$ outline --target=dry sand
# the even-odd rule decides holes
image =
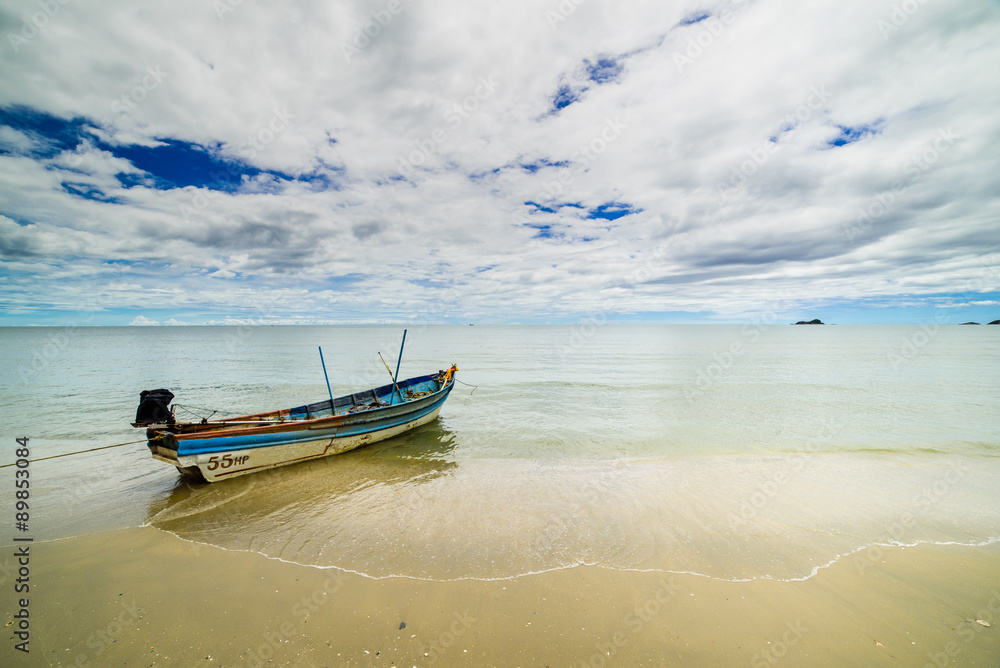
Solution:
[[[30,655],[17,652],[9,632],[0,650],[1,665],[158,666],[428,666],[736,666],[1000,666],[1000,547],[921,546],[913,548],[877,548],[842,559],[805,581],[732,583],[692,575],[622,572],[587,566],[499,581],[428,582],[402,578],[376,580],[334,570],[322,570],[187,542],[154,528],[146,527],[32,545]],[[10,584],[4,586],[5,609],[14,609]]]

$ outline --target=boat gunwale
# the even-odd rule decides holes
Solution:
[[[178,422],[171,425],[153,425],[148,428],[147,433],[151,438],[156,434],[164,433],[178,441],[201,440],[286,432],[305,431],[333,427],[346,422],[350,424],[361,424],[378,421],[387,417],[386,412],[395,410],[401,414],[419,410],[423,406],[434,401],[453,386],[455,381],[453,376],[448,383],[428,394],[398,403],[379,406],[365,410],[307,419],[288,419],[258,425],[235,427],[231,424],[247,418],[288,416],[294,408],[290,408],[205,422]],[[436,378],[438,373],[407,379],[397,384],[401,389]],[[336,398],[341,399],[371,391],[376,398],[380,390],[395,390],[391,384]],[[408,410],[398,411],[405,406]]]

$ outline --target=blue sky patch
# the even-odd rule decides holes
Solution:
[[[212,154],[209,149],[198,144],[172,139],[161,140],[162,145],[153,147],[140,146],[102,147],[119,157],[127,160],[138,168],[150,174],[155,178],[158,189],[164,190],[192,186],[224,191],[234,191],[241,185],[244,176],[251,178],[261,174],[262,170],[233,161],[228,161]],[[287,175],[274,174],[287,180]]]
[[[65,119],[24,106],[0,107],[0,125],[14,129],[32,141],[28,154],[35,159],[49,159],[65,151],[74,151],[84,142],[129,162],[145,174],[118,174],[117,178],[125,189],[139,185],[164,190],[169,190],[191,186],[229,192],[238,190],[245,180],[266,175],[272,177],[269,187],[277,192],[285,182],[297,181],[309,184],[315,190],[334,189],[338,187],[329,174],[319,170],[297,177],[276,170],[263,170],[238,160],[225,158],[221,153],[221,143],[208,146],[173,138],[157,138],[158,146],[126,145],[113,145],[103,142],[88,129],[100,125],[81,117]],[[91,187],[69,182],[62,184],[65,191],[77,196],[97,201],[116,201]],[[321,165],[329,171],[340,172],[344,169]],[[0,154],[10,152],[0,148]]]
[[[589,219],[599,219],[614,220],[629,215],[642,212],[643,209],[631,206],[633,205],[616,202],[607,202],[589,211],[586,217]]]
[[[155,187],[154,181],[148,174],[126,173],[120,173],[116,176],[118,180],[124,188],[129,188],[137,186]]]
[[[688,17],[680,21],[678,25],[681,26],[686,26],[696,24],[709,18],[711,15],[707,13],[700,13]]]
[[[88,184],[79,183],[63,182],[61,186],[63,190],[73,195],[89,200],[110,203],[121,203],[121,200],[111,196],[106,195],[103,191]]]
[[[530,206],[534,208],[534,212],[533,210],[532,213],[539,211],[549,213],[556,213],[555,209],[539,204],[533,201],[525,201],[524,204]]]
[[[547,224],[534,224],[528,223],[523,226],[537,230],[537,232],[532,238],[552,239],[559,238],[565,236],[561,233],[553,231],[552,226]]]
[[[540,168],[547,167],[566,167],[570,165],[570,162],[565,160],[554,162],[543,158],[530,163],[521,164],[520,167],[530,173],[536,173]]]
[[[322,282],[324,286],[332,288],[348,288],[362,282],[367,276],[357,273],[350,273],[342,275],[326,277]]]
[[[584,63],[588,78],[599,85],[611,82],[616,81],[624,70],[624,66],[614,58],[610,57],[602,57],[593,62],[585,59]]]
[[[534,208],[530,213],[542,212],[547,213],[557,213],[560,209],[568,207],[580,209],[586,208],[579,202],[557,202],[547,205],[543,205],[533,201],[525,201],[524,204]]]
[[[332,179],[329,174],[322,172],[316,171],[300,175],[294,179],[300,183],[307,183],[312,191],[317,192],[331,190],[341,190],[341,185]],[[344,170],[340,168],[328,168],[337,173],[342,173]],[[406,178],[399,177],[403,180]]]
[[[80,143],[84,128],[88,123],[82,118],[65,119],[20,105],[6,107],[0,107],[0,125],[6,126],[18,131],[34,140],[38,148],[30,154],[37,158],[50,158],[66,150],[72,150]]]
[[[0,209],[0,215],[1,215],[13,221],[19,225],[19,226],[24,227],[35,224],[34,221],[32,221],[16,215],[10,212],[6,212]]]
[[[624,60],[638,51],[615,56],[609,55],[599,56],[592,60],[588,58],[584,59],[582,65],[582,71],[578,70],[569,76],[564,76],[563,81],[552,98],[552,107],[547,115],[552,115],[581,100],[584,93],[590,88],[590,84],[603,85],[620,81],[624,70]],[[564,83],[567,78],[577,83]]]
[[[553,112],[559,111],[579,100],[582,93],[586,91],[586,87],[575,90],[567,84],[562,84],[553,98]]]
[[[831,147],[838,147],[857,142],[867,136],[878,135],[881,131],[881,121],[876,121],[875,123],[853,127],[838,125],[839,135],[826,144]]]
[[[780,137],[784,134],[790,132],[795,129],[796,125],[790,123],[786,123],[780,126],[775,134],[769,137],[769,142],[773,143],[777,143]]]

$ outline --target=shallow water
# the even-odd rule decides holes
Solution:
[[[404,436],[334,457],[211,485],[185,483],[171,467],[152,460],[142,443],[33,464],[32,532],[37,541],[147,523],[187,539],[310,565],[342,568],[373,577],[398,575],[436,580],[506,578],[586,563],[619,569],[698,573],[724,579],[803,579],[840,556],[881,544],[947,543],[978,544],[1000,540],[1000,327],[838,326],[591,326],[413,327],[408,333],[401,373],[406,378],[459,364],[458,385],[435,422]],[[15,436],[29,436],[35,458],[139,439],[143,433],[129,427],[141,389],[169,387],[192,415],[237,414],[303,404],[327,396],[316,347],[322,345],[335,395],[381,385],[389,378],[376,352],[394,361],[401,330],[397,327],[1,329],[3,456],[12,462]]]

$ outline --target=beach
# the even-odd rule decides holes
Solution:
[[[1000,659],[1000,547],[925,546],[884,548],[845,557],[806,581],[729,582],[688,574],[622,572],[587,566],[496,581],[431,582],[401,577],[374,579],[333,569],[318,569],[185,541],[152,528],[142,527],[33,545],[32,631],[30,660],[12,653],[9,641],[0,652],[18,665],[417,666],[570,666],[633,665],[672,666],[848,666],[995,666]]]
[[[213,484],[193,482],[150,456],[140,432],[129,427],[141,389],[169,387],[183,415],[232,415],[306,403],[328,392],[314,350],[322,344],[336,395],[384,383],[385,370],[370,350],[388,350],[400,333],[391,327],[80,329],[48,366],[33,365],[35,349],[52,332],[1,328],[5,409],[1,447],[10,464],[24,436],[33,462],[7,471],[0,516],[15,517],[14,470],[30,471],[29,517],[0,546],[0,602],[11,615],[0,665],[602,666],[997,665],[1000,598],[1000,417],[995,328],[942,327],[919,348],[909,347],[920,327],[783,327],[763,323],[747,327],[430,327],[411,330],[402,375],[425,374],[458,362],[458,383],[437,420],[401,436],[345,453]],[[24,549],[31,591],[15,591]]]

